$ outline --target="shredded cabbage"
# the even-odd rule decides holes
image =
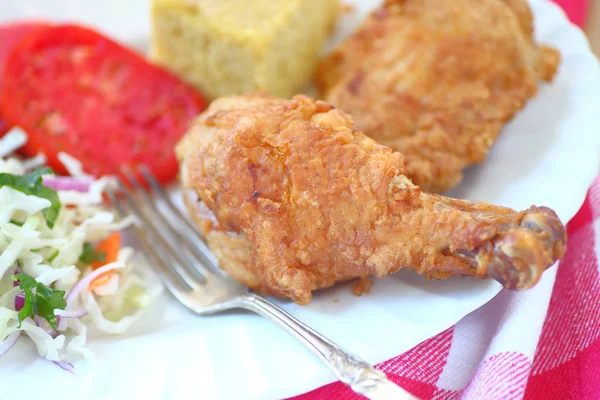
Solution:
[[[92,266],[80,260],[85,242],[95,244],[116,231],[124,230],[136,221],[133,217],[117,218],[114,211],[103,206],[103,192],[112,182],[111,178],[105,177],[92,181],[87,192],[68,190],[57,190],[62,205],[51,230],[41,212],[52,204],[48,199],[26,194],[9,186],[0,186],[0,349],[4,341],[14,340],[15,332],[25,333],[36,345],[39,355],[60,365],[76,364],[76,371],[86,371],[93,367],[85,363],[94,363],[95,355],[86,347],[88,326],[113,335],[123,333],[137,320],[140,314],[161,291],[162,287],[140,275],[143,268],[133,268],[141,262],[139,257],[132,257],[134,250],[128,247],[121,247],[111,279],[89,292],[87,281],[91,280]],[[54,290],[73,291],[66,309],[56,313],[59,321],[55,332],[43,317],[25,318],[20,325],[15,300],[23,292],[11,279],[17,272],[32,276],[38,282]],[[31,159],[21,159],[12,153],[27,141],[26,133],[17,128],[10,131],[0,141],[0,173],[22,175],[46,162],[41,154]],[[67,154],[62,153],[58,156],[72,176],[87,177],[80,162]]]

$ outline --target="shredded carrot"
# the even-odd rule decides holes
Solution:
[[[114,269],[100,275],[92,281],[91,281],[89,285],[88,290],[90,292],[95,288],[99,286],[101,286],[105,284],[112,278],[114,271]]]
[[[104,240],[95,248],[97,253],[103,252],[105,255],[105,261],[98,261],[92,262],[92,267],[94,270],[99,268],[107,264],[117,261],[118,256],[120,247],[121,240],[119,232],[115,232],[110,235]]]
[[[115,232],[110,235],[95,248],[97,253],[103,252],[105,255],[105,261],[98,261],[92,262],[92,268],[95,270],[107,264],[117,261],[121,242],[121,238],[119,233]],[[115,270],[110,270],[94,279],[89,285],[88,291],[92,291],[95,287],[100,286],[108,282],[111,278]]]

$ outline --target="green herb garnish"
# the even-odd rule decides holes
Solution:
[[[48,262],[50,262],[50,263],[58,256],[59,252],[59,250],[55,250],[52,255],[48,258]]]
[[[19,328],[24,319],[37,315],[46,320],[56,331],[57,325],[57,318],[54,314],[54,309],[65,309],[66,303],[64,297],[66,292],[61,290],[56,290],[49,288],[45,285],[37,281],[31,276],[22,273],[13,276],[13,280],[18,281],[20,287],[24,292],[25,296],[23,308],[18,312]]]
[[[41,211],[49,228],[53,228],[54,224],[59,212],[61,205],[57,192],[53,189],[42,185],[42,175],[53,174],[52,168],[45,167],[36,169],[30,173],[23,175],[14,175],[6,173],[0,173],[0,187],[7,186],[19,191],[27,195],[35,196],[49,200],[51,204],[51,206]]]
[[[92,244],[86,242],[83,246],[83,250],[79,260],[84,263],[89,264],[93,262],[106,262],[106,253],[102,251],[98,253],[95,248]]]

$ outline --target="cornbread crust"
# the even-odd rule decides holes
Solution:
[[[337,0],[255,0],[251,1],[233,0],[153,0],[151,15],[152,26],[151,57],[153,61],[169,69],[199,89],[209,98],[260,90],[284,97],[292,96],[306,86],[320,54],[322,46],[332,28],[339,9]]]

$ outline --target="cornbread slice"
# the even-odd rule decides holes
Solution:
[[[318,59],[323,43],[332,29],[338,10],[337,0],[152,0],[152,25],[151,58],[194,85],[210,98],[261,90],[283,97],[291,96],[301,91],[308,82]]]

